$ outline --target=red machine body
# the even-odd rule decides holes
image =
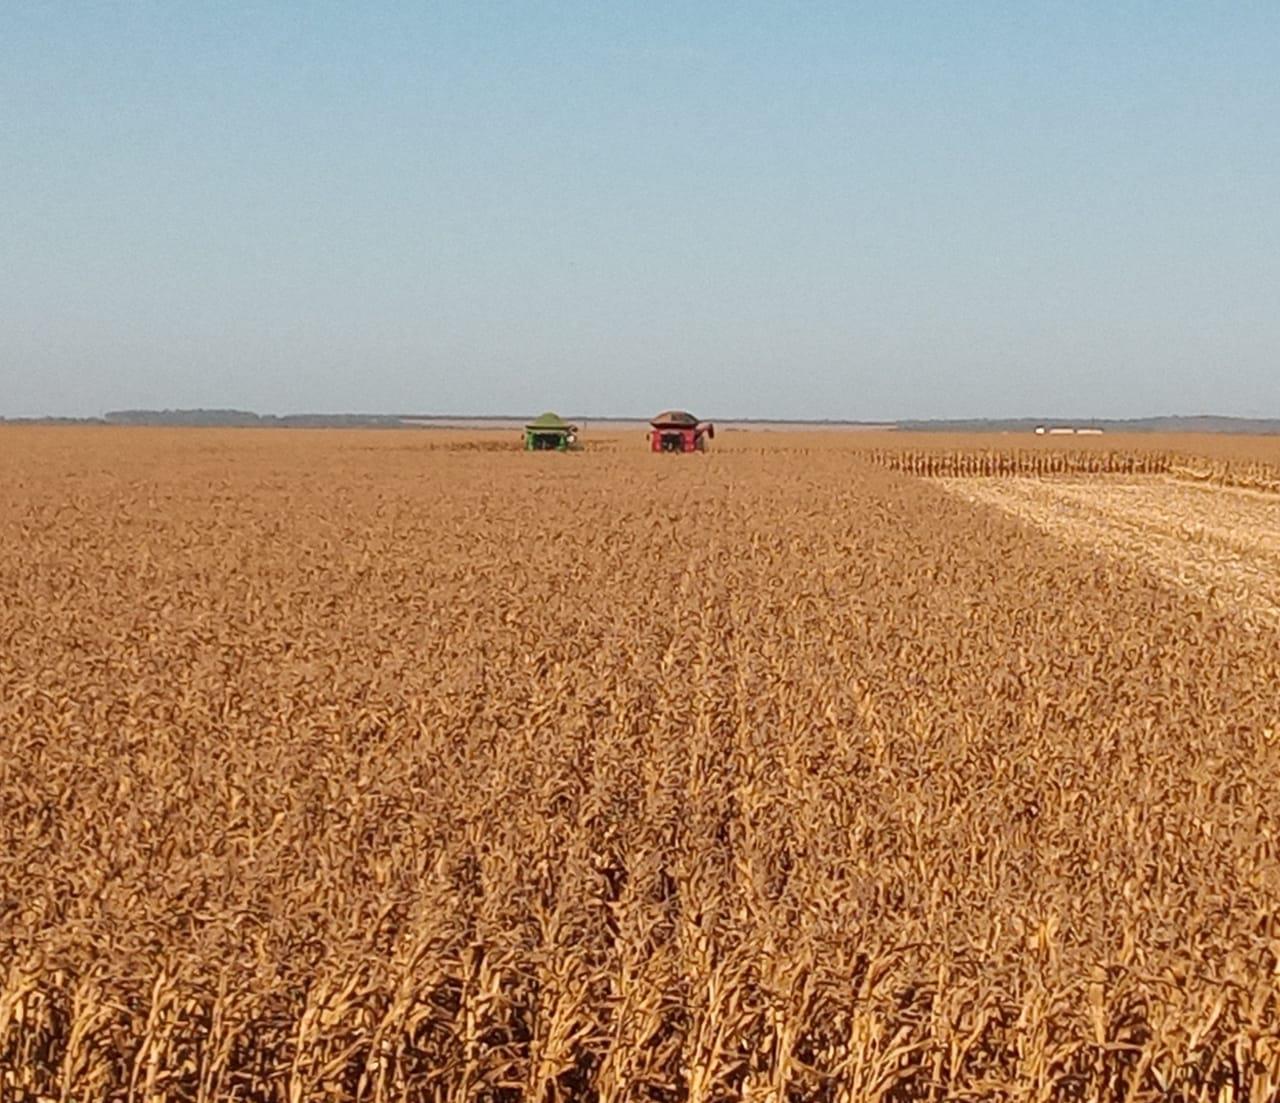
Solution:
[[[705,451],[707,440],[714,438],[714,425],[709,422],[701,422],[694,416],[684,411],[666,411],[651,420],[651,430],[648,435],[652,452],[670,452],[689,453]]]

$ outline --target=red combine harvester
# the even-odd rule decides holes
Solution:
[[[648,436],[652,452],[673,452],[688,453],[706,451],[706,441],[714,438],[714,425],[709,422],[700,422],[697,418],[685,411],[671,410],[661,413],[650,421],[651,430]]]

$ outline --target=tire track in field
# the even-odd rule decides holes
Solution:
[[[1222,488],[1209,488],[1161,478],[1113,480],[1060,480],[1010,477],[1006,478],[950,478],[934,480],[948,491],[970,502],[992,506],[1075,546],[1133,560],[1168,581],[1228,609],[1271,624],[1280,624],[1280,499]]]

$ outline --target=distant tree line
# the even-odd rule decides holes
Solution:
[[[114,425],[192,427],[397,427],[403,424],[402,417],[391,415],[342,414],[320,414],[262,415],[249,411],[234,409],[207,409],[130,410],[112,411],[104,414],[103,422]]]
[[[1034,432],[1037,426],[1067,426],[1079,429],[1100,429],[1107,432],[1158,433],[1180,432],[1195,433],[1280,434],[1280,419],[1248,418],[1208,415],[1166,416],[1131,419],[1093,419],[1045,418],[927,420],[903,421],[896,423],[900,431],[964,433],[993,432]]]

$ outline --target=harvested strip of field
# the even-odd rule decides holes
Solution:
[[[937,482],[969,501],[992,505],[1070,543],[1139,561],[1162,577],[1231,610],[1271,621],[1280,621],[1280,498],[1230,489],[1191,485],[1173,479],[1095,480],[942,479]]]

